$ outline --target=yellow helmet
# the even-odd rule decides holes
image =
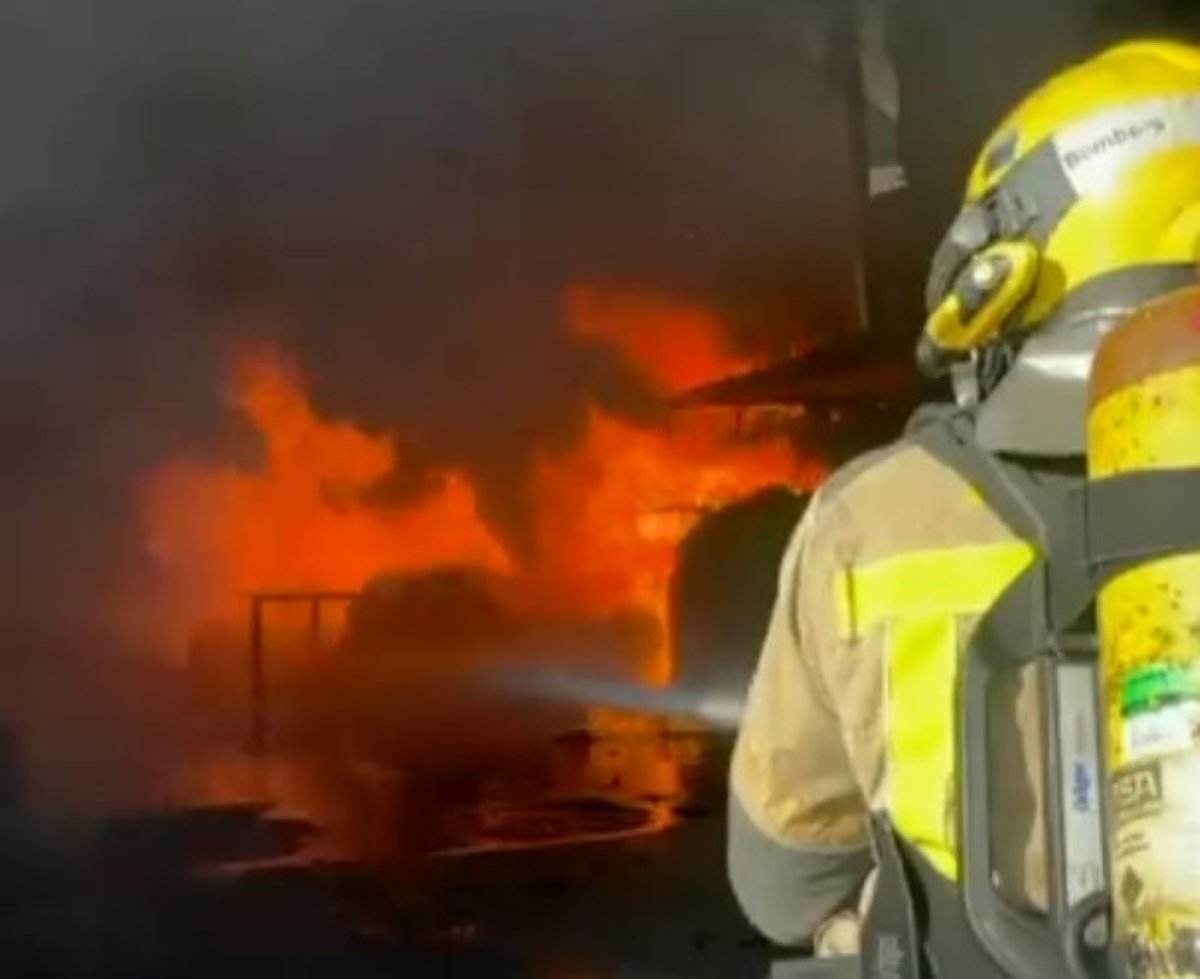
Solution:
[[[1086,390],[1093,352],[1104,333],[1127,313],[1151,298],[1196,281],[1197,246],[1200,241],[1200,47],[1170,42],[1138,41],[1118,45],[1061,73],[1021,102],[986,143],[970,174],[964,205],[933,258],[926,296],[929,312],[917,354],[923,370],[934,375],[951,373],[960,403],[979,403],[977,432],[981,441],[993,450],[1056,456],[1082,453]]]

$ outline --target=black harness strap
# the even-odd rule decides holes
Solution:
[[[1039,546],[1043,558],[1019,584],[1032,606],[1012,601],[1026,624],[991,621],[989,628],[1007,638],[1002,647],[1016,650],[1020,661],[1030,658],[1027,652],[1073,624],[1107,579],[1146,561],[1200,550],[1200,467],[1143,471],[1090,481],[1078,476],[1047,474],[1009,463],[979,447],[974,441],[971,415],[954,409],[925,408],[915,416],[910,438],[973,483],[1012,533]]]
[[[1004,979],[1004,974],[994,960],[986,955],[967,918],[960,890],[940,874],[919,850],[900,839],[898,845],[917,895],[916,904],[917,917],[925,939],[926,975],[939,979]]]
[[[929,974],[925,962],[920,934],[924,931],[925,920],[918,922],[914,893],[896,835],[886,814],[872,814],[870,825],[877,866],[877,875],[875,895],[864,924],[862,942],[862,976],[866,979],[921,979]]]
[[[1137,472],[1084,482],[1071,487],[1046,509],[1047,539],[1043,563],[1045,621],[1037,626],[1035,638],[1043,642],[1070,628],[1093,601],[1100,588],[1114,576],[1148,561],[1200,550],[1200,468],[1180,468]]]
[[[1091,482],[1081,491],[1082,501],[1077,504],[1084,514],[1087,562],[1097,580],[1101,581],[1148,560],[1200,550],[1200,468],[1178,468],[1131,473]]]
[[[1004,463],[1001,459],[979,447],[974,438],[974,419],[970,413],[950,406],[925,406],[914,415],[907,432],[909,438],[970,482],[978,489],[993,510],[1015,535],[1044,546],[1049,534],[1045,513],[1051,506],[1056,487],[1042,487],[1026,469]]]
[[[961,907],[975,944],[974,954],[962,943],[943,954],[955,964],[949,975],[972,975],[980,970],[978,959],[986,961],[988,969],[1021,979],[1076,976],[1068,962],[1058,922],[1011,905],[999,895],[992,880],[992,842],[993,804],[988,753],[992,689],[1022,666],[1048,652],[1054,590],[1050,587],[1049,554],[1072,535],[1068,520],[1070,494],[1082,487],[1082,475],[1041,474],[1012,465],[978,447],[974,440],[970,416],[955,411],[920,428],[911,435],[922,447],[971,482],[1014,535],[1031,542],[1042,554],[1009,587],[981,618],[973,634],[961,672],[958,707],[959,751],[957,760],[960,837]],[[1090,588],[1081,588],[1078,594],[1090,597]]]
[[[1044,562],[1039,561],[1017,579],[977,627],[974,647],[997,659],[991,666],[969,655],[963,671],[959,708],[960,742],[978,757],[960,756],[957,763],[963,861],[961,888],[926,866],[926,873],[881,875],[876,900],[894,903],[901,899],[883,897],[888,888],[907,888],[902,900],[924,909],[918,917],[920,939],[926,955],[924,976],[1058,976],[1061,953],[1057,939],[1045,921],[1006,906],[992,887],[990,852],[991,838],[986,750],[988,735],[987,695],[993,669],[1013,670],[1044,649],[1047,592]],[[1044,482],[980,449],[974,442],[971,417],[954,409],[925,408],[911,422],[908,437],[973,484],[1013,533],[1045,550],[1052,535],[1048,514],[1078,480],[1050,479]],[[866,950],[874,948],[876,922],[869,918],[864,937]],[[922,856],[914,851],[907,858],[910,869],[925,866]],[[864,976],[873,976],[870,961],[864,956]]]
[[[908,853],[885,821],[874,826],[880,858],[879,919],[869,916],[864,936],[864,976],[880,975],[869,957],[879,955],[878,929],[904,936],[906,919],[913,922],[924,959],[922,979],[927,976],[1100,977],[1108,974],[1104,959],[1081,949],[1083,919],[1103,908],[1105,895],[1095,895],[1082,907],[1040,916],[1007,903],[997,892],[992,879],[991,822],[993,815],[987,750],[991,691],[1015,670],[1060,648],[1060,639],[1095,599],[1098,589],[1113,576],[1151,559],[1200,550],[1200,468],[1144,472],[1088,482],[1081,473],[1042,472],[1013,464],[982,449],[974,440],[972,416],[957,408],[922,408],[910,424],[908,437],[973,484],[1013,534],[1035,545],[1040,555],[981,618],[973,634],[963,667],[958,708],[959,742],[958,771],[962,870],[961,892],[933,871],[914,873],[923,864],[919,852]],[[910,961],[911,940],[903,938],[905,961]],[[892,849],[878,842],[885,835],[892,840]],[[1055,838],[1052,849],[1061,853],[1061,839]],[[889,973],[907,979],[910,972]]]

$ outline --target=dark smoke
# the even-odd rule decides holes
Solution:
[[[322,407],[372,428],[400,433],[409,451],[429,465],[466,466],[484,486],[487,512],[518,549],[527,544],[523,477],[535,448],[566,448],[577,437],[588,400],[628,414],[648,411],[645,396],[618,363],[567,338],[558,301],[563,285],[580,280],[674,292],[732,307],[746,341],[786,342],[816,319],[846,318],[836,252],[846,235],[822,188],[836,180],[839,120],[828,111],[828,87],[804,58],[805,10],[793,3],[692,5],[676,2],[563,5],[542,2],[494,4],[485,11],[410,6],[401,17],[358,5],[356,15],[338,14],[340,45],[322,48],[292,74],[303,109],[292,118],[272,112],[280,155],[254,173],[237,173],[229,238],[213,245],[232,302],[274,302],[285,345],[299,351]],[[774,303],[779,314],[764,322],[759,306]]]
[[[255,463],[256,443],[221,406],[217,391],[229,343],[248,336],[278,340],[297,355],[324,412],[394,436],[429,473],[449,464],[468,468],[482,484],[486,511],[512,543],[523,545],[528,505],[522,483],[534,448],[565,449],[577,435],[588,400],[634,416],[656,410],[642,383],[610,353],[568,340],[557,300],[564,284],[583,281],[666,291],[715,303],[730,314],[742,343],[781,345],[818,320],[836,324],[847,308],[839,247],[846,235],[829,191],[841,178],[835,105],[812,39],[810,4],[632,0],[595,4],[277,0],[273,2],[12,0],[0,15],[0,115],[6,136],[0,164],[0,384],[6,469],[0,495],[10,559],[4,563],[4,711],[40,742],[42,728],[70,718],[71,743],[113,740],[115,705],[154,700],[131,693],[129,652],[114,647],[107,630],[115,585],[136,579],[152,598],[156,579],[139,537],[133,492],[140,475],[180,450]],[[380,494],[414,492],[420,473],[381,485]],[[123,745],[92,769],[122,765]]]
[[[425,471],[386,482],[379,494],[408,494],[444,465],[464,466],[480,480],[488,514],[516,547],[528,546],[524,475],[535,447],[566,448],[577,435],[586,401],[639,417],[655,409],[643,386],[611,355],[567,339],[557,301],[562,285],[578,280],[667,291],[716,304],[744,344],[783,348],[801,331],[838,329],[851,318],[845,189],[858,179],[842,156],[841,111],[813,27],[842,6],[832,0],[612,0],[606,3],[325,0],[7,0],[0,15],[0,373],[4,535],[0,714],[18,718],[33,743],[50,720],[79,743],[112,745],[96,763],[64,750],[68,774],[126,765],[126,747],[158,743],[138,733],[116,738],[115,703],[171,705],[125,680],[130,659],[106,634],[114,584],[137,580],[152,598],[156,579],[136,527],[133,487],[163,457],[183,450],[255,463],[256,443],[221,406],[217,388],[228,343],[245,336],[276,338],[297,354],[324,411],[394,435]],[[1083,39],[1073,12],[1043,24],[1048,5],[931,4],[899,3],[901,72],[914,111],[905,154],[918,183],[899,249],[921,253],[951,206],[966,152],[1007,100]]]

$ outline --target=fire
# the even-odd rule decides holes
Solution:
[[[737,435],[731,417],[719,411],[687,412],[657,425],[638,425],[593,406],[580,444],[563,453],[544,453],[536,460],[529,487],[535,506],[536,557],[517,563],[480,513],[476,489],[465,472],[445,472],[433,490],[406,503],[382,503],[366,491],[404,462],[393,441],[317,415],[306,394],[302,375],[283,352],[262,347],[240,351],[232,365],[230,403],[261,435],[264,453],[257,471],[179,457],[150,474],[143,493],[147,548],[166,572],[177,600],[168,615],[178,638],[204,620],[244,621],[246,596],[251,592],[315,589],[357,590],[379,572],[467,563],[508,575],[534,606],[550,614],[587,617],[639,610],[658,623],[661,638],[642,673],[647,682],[666,683],[673,672],[666,630],[668,585],[678,544],[698,515],[771,483],[811,486],[822,476],[821,463],[800,458],[786,440],[749,441]],[[575,286],[564,293],[564,314],[572,336],[611,345],[664,396],[723,375],[753,368],[755,360],[729,348],[721,319],[705,308],[646,294]]]
[[[673,394],[722,376],[747,371],[758,365],[755,359],[729,349],[726,329],[716,314],[701,305],[681,303],[665,297],[634,291],[575,286],[564,291],[564,306],[568,327],[574,336],[601,340],[613,344],[662,394]]]
[[[320,589],[356,591],[381,569],[412,569],[447,563],[474,564],[503,572],[511,569],[507,553],[477,513],[475,489],[463,474],[449,471],[435,490],[404,506],[367,503],[365,493],[400,462],[392,441],[319,418],[308,401],[296,366],[276,351],[261,347],[239,351],[232,367],[231,407],[250,421],[263,440],[263,464],[258,471],[182,458],[168,462],[151,475],[143,497],[147,547],[174,585],[175,608],[167,612],[177,642],[201,620],[245,618],[247,597],[251,592]]]
[[[799,462],[788,445],[778,442],[740,446],[730,440],[727,423],[713,414],[697,413],[678,419],[666,430],[645,430],[593,410],[585,438],[575,451],[560,459],[542,458],[534,477],[539,509],[540,565],[535,572],[547,602],[560,601],[588,614],[607,615],[629,607],[647,610],[665,631],[668,587],[679,542],[699,515],[761,486],[783,482],[812,482],[813,470]],[[669,639],[663,632],[642,678],[657,685],[669,681],[672,673]]]
[[[727,412],[695,410],[675,417],[663,428],[641,428],[593,409],[584,439],[574,452],[562,458],[541,458],[535,480],[540,517],[541,575],[578,606],[592,613],[609,614],[624,606],[648,610],[660,626],[661,636],[642,678],[659,685],[672,679],[671,638],[666,634],[668,585],[678,545],[698,516],[764,486],[780,483],[811,488],[825,472],[820,461],[800,459],[793,447],[778,439],[750,444],[737,437]],[[571,334],[610,343],[663,395],[675,394],[708,381],[762,366],[755,358],[731,350],[723,322],[708,308],[645,293],[578,286],[566,290],[564,306]]]

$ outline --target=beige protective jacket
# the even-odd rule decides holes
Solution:
[[[955,675],[958,661],[976,620],[1032,558],[1032,549],[1009,530],[963,477],[912,442],[902,441],[856,461],[832,477],[818,493],[793,536],[782,564],[778,592],[732,759],[728,858],[731,883],[746,916],[770,939],[784,945],[807,945],[820,925],[856,903],[873,863],[866,824],[869,810],[887,810],[897,828],[947,876],[955,877],[954,722]],[[1024,755],[1005,797],[1030,809],[1030,824],[1039,818],[1031,777],[1040,751],[1040,734],[1030,719],[1015,753]],[[1010,875],[1015,889],[1036,902],[1045,898],[1037,879],[1043,854],[1035,843],[1016,848]],[[1031,719],[1032,689],[1022,698]]]

